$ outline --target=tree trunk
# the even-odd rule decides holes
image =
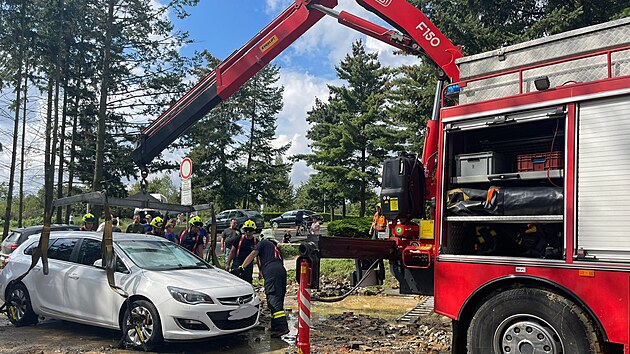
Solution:
[[[66,196],[68,197],[72,195],[73,182],[74,172],[74,165],[76,154],[76,143],[77,129],[79,113],[79,105],[80,99],[79,97],[81,77],[80,71],[79,71],[77,83],[77,91],[74,102],[74,108],[73,112],[74,116],[73,122],[71,143],[70,150],[70,158],[68,166],[68,187]],[[69,225],[69,220],[71,213],[71,205],[66,206],[65,223]]]
[[[22,40],[20,39],[18,58],[17,62],[19,63],[16,78],[16,97],[15,112],[13,136],[12,149],[12,153],[9,179],[8,192],[6,201],[5,218],[3,233],[3,238],[7,236],[10,228],[11,212],[13,200],[14,176],[16,168],[17,150],[19,123],[19,116],[21,104],[22,69],[22,62],[24,55],[24,46]]]
[[[367,162],[366,161],[366,149],[364,146],[361,152],[361,163],[362,177],[360,191],[360,217],[364,217],[365,216],[366,206],[366,186],[367,182],[365,178],[366,166]]]
[[[52,149],[52,129],[53,131],[52,123],[53,117],[52,113],[53,99],[53,78],[49,78],[48,85],[48,97],[45,134],[46,138],[45,155],[45,165],[44,206],[44,223],[49,225],[52,217],[52,205],[54,170],[54,165],[51,164],[53,155]]]
[[[57,192],[57,198],[60,199],[63,197],[63,175],[64,163],[65,133],[67,113],[67,84],[64,84],[64,93],[62,113],[62,119],[60,136],[59,149],[59,165],[58,169]],[[62,207],[58,206],[56,214],[56,223],[61,224],[62,222]]]
[[[108,0],[108,11],[106,21],[106,32],[103,53],[103,60],[98,119],[96,154],[92,191],[101,191],[102,189],[104,156],[105,148],[106,118],[107,110],[108,88],[109,90],[110,54],[112,41],[113,21],[115,0]],[[100,207],[96,206],[93,210],[96,217],[100,217]]]
[[[23,227],[24,194],[24,181],[25,159],[25,149],[26,151],[25,142],[27,113],[28,76],[28,66],[29,62],[28,59],[25,62],[24,84],[23,111],[22,109],[23,117],[22,125],[21,148],[20,171],[19,194],[19,208],[18,223],[18,227]]]

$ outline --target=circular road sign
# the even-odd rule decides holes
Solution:
[[[190,158],[186,157],[182,161],[180,165],[180,177],[186,180],[190,178],[192,174],[192,162]]]

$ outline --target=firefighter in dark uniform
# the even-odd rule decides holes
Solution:
[[[179,244],[193,253],[200,257],[203,257],[203,238],[199,232],[199,228],[203,225],[202,219],[198,216],[195,216],[190,219],[189,224],[189,230],[184,230],[180,236]]]
[[[283,264],[283,259],[280,251],[277,246],[277,242],[273,236],[272,230],[264,230],[261,234],[261,240],[240,267],[236,268],[232,273],[237,274],[252,263],[257,256],[264,281],[264,289],[267,300],[267,304],[271,313],[271,337],[280,337],[285,334],[289,333],[288,323],[284,309],[284,300],[286,292],[286,270]]]
[[[231,242],[231,250],[226,261],[225,270],[228,271],[239,268],[254,249],[256,245],[256,240],[254,236],[254,232],[256,227],[255,222],[251,220],[246,220],[243,225],[243,231],[246,233],[235,239]],[[238,273],[239,278],[243,279],[251,284],[253,281],[252,277],[253,273],[253,263],[249,263],[247,267],[243,266],[243,271]],[[260,269],[260,263],[259,265],[259,271]]]

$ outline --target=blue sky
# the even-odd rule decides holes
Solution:
[[[307,130],[306,113],[313,105],[316,97],[325,100],[328,94],[327,84],[342,85],[336,78],[334,67],[350,52],[352,43],[361,38],[370,52],[378,52],[381,62],[388,66],[395,66],[417,62],[416,58],[396,56],[388,45],[364,36],[337,23],[335,19],[326,17],[299,39],[273,62],[281,67],[281,77],[280,84],[284,86],[284,108],[278,117],[278,129],[275,143],[279,145],[291,142],[292,146],[287,155],[310,152],[309,143],[305,136]],[[224,59],[247,42],[293,2],[289,0],[266,0],[262,1],[242,0],[201,0],[198,6],[188,9],[190,16],[182,20],[174,20],[176,27],[189,32],[191,39],[196,42],[181,49],[182,53],[190,57],[196,51],[206,49],[219,58]],[[340,0],[337,11],[345,10],[375,22],[387,28],[391,27],[350,0]],[[292,181],[296,185],[307,180],[313,170],[300,162],[295,164],[291,174]]]
[[[278,115],[275,145],[279,146],[290,142],[292,146],[286,155],[291,155],[310,152],[309,143],[305,136],[309,127],[306,121],[306,112],[310,110],[317,98],[325,100],[328,95],[327,84],[343,85],[336,77],[334,68],[350,51],[353,42],[362,37],[368,52],[377,52],[382,65],[393,66],[418,62],[417,58],[395,56],[388,45],[366,37],[340,25],[333,18],[325,17],[273,62],[281,67],[279,84],[284,86],[284,108]],[[195,42],[180,49],[185,56],[192,56],[195,51],[206,49],[219,58],[224,59],[247,42],[292,3],[292,0],[200,0],[199,5],[188,9],[191,15],[183,20],[172,18],[177,29],[188,31]],[[34,91],[29,101],[29,116],[27,128],[27,143],[31,146],[26,159],[26,193],[35,193],[43,184],[43,117],[45,113],[45,98]],[[12,132],[11,112],[4,107],[0,107],[0,128],[0,142],[4,148],[0,153],[0,181],[8,182],[11,148],[10,136]],[[341,4],[335,10],[345,10],[378,23],[387,28],[391,27],[373,15],[351,0],[338,0]],[[307,180],[313,170],[301,162],[297,162],[291,172],[292,182],[297,185]],[[166,155],[177,162],[186,154],[182,152]],[[0,90],[0,101],[5,102],[13,95]],[[178,173],[171,173],[173,180],[179,185]],[[145,122],[148,117],[135,117]],[[163,3],[167,0],[152,0]]]

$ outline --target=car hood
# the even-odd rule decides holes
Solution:
[[[201,291],[210,289],[242,287],[246,289],[251,289],[251,285],[235,276],[219,269],[215,268],[211,269],[191,269],[160,271],[144,271],[144,275],[149,281],[168,286],[172,286],[179,287],[191,290]]]

